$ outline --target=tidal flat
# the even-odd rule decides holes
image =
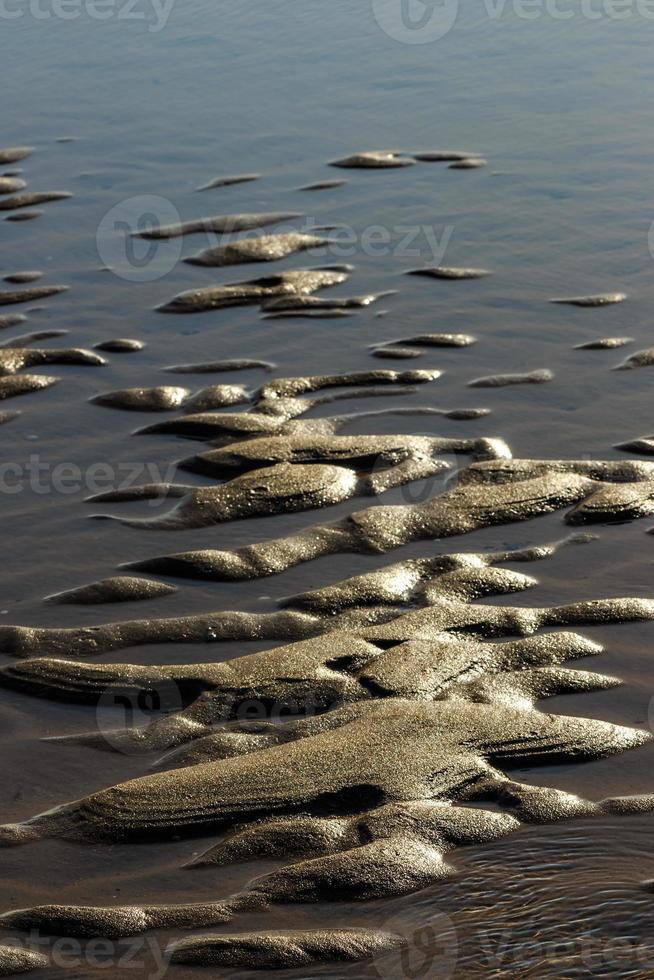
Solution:
[[[139,20],[20,16],[3,24],[0,52],[12,86],[0,139],[0,399],[21,397],[0,414],[3,568],[0,577],[0,975],[188,980],[204,976],[405,980],[409,977],[648,977],[654,975],[652,670],[654,473],[651,409],[653,246],[646,200],[650,55],[639,17],[527,21],[509,8],[496,18],[462,9],[450,27],[438,5],[415,24],[391,4],[226,5],[218,12],[179,1]]]

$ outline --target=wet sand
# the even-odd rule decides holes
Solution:
[[[8,187],[0,203],[12,218],[39,201],[40,220],[5,224],[2,396],[22,394],[2,431],[5,547],[0,632],[4,772],[0,839],[3,871],[0,910],[37,909],[5,921],[7,941],[33,927],[56,936],[83,936],[84,959],[67,967],[70,977],[103,974],[88,958],[88,937],[112,937],[112,975],[152,977],[171,943],[170,977],[204,976],[203,963],[232,978],[254,967],[284,967],[299,975],[403,977],[424,959],[442,976],[651,976],[651,760],[651,524],[651,264],[632,172],[611,143],[586,182],[576,180],[566,148],[501,143],[488,129],[451,127],[446,144],[476,145],[476,153],[411,149],[421,142],[412,132],[398,156],[349,161],[346,182],[330,180],[330,164],[389,141],[382,130],[331,142],[307,141],[300,162],[281,139],[256,151],[239,135],[217,155],[198,143],[166,155],[133,132],[130,153],[147,158],[149,170],[136,176],[90,129],[84,140],[59,146],[44,119],[8,130],[3,143],[35,147],[0,155],[7,169],[20,160],[25,187]],[[97,226],[118,196],[164,195],[196,230],[192,237],[155,238],[154,278],[130,282],[129,268],[94,251]],[[307,231],[297,212],[312,209],[316,228],[388,226],[396,246],[378,255],[358,242],[351,254],[294,236]],[[434,209],[456,228],[445,254],[404,255],[396,228],[432,222]],[[260,215],[231,236],[261,243],[213,255],[199,266],[182,261],[223,244],[206,234],[206,217]],[[619,219],[619,251],[603,217],[607,193]],[[401,365],[370,356],[405,349],[421,358]],[[243,704],[264,707],[259,727],[242,722]],[[42,976],[59,976],[54,938]],[[145,929],[136,969],[124,960]],[[542,241],[529,233],[529,219],[549,228]],[[411,268],[446,270],[443,275],[405,276]],[[247,258],[247,270],[215,267]],[[34,286],[22,269],[44,270]],[[172,301],[177,317],[156,311]]]

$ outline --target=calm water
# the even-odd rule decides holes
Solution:
[[[112,388],[177,382],[160,368],[177,363],[246,356],[273,360],[284,375],[384,367],[440,367],[444,377],[409,400],[448,408],[482,405],[494,413],[476,422],[405,420],[409,432],[503,436],[517,456],[620,458],[613,444],[650,433],[654,370],[610,373],[624,355],[651,345],[654,265],[647,240],[654,214],[651,173],[654,21],[633,5],[624,20],[607,16],[608,6],[559,5],[575,15],[562,21],[536,5],[527,20],[508,2],[502,11],[466,0],[445,36],[424,44],[399,17],[400,2],[196,2],[175,0],[168,15],[140,0],[131,15],[121,0],[101,22],[80,3],[77,19],[63,19],[43,0],[40,7],[8,2],[0,16],[3,104],[0,145],[31,144],[37,151],[22,164],[31,190],[68,190],[74,198],[47,206],[37,222],[0,223],[0,273],[36,268],[71,290],[29,311],[24,329],[68,329],[65,345],[89,347],[113,336],[139,337],[148,344],[140,354],[112,355],[106,369],[54,367],[61,384],[16,403],[23,414],[0,433],[4,462],[72,463],[84,470],[96,462],[166,465],[193,452],[191,444],[163,436],[128,438],[136,427],[156,419],[92,406],[89,397]],[[279,909],[262,918],[242,917],[237,928],[344,922],[403,928],[413,939],[411,965],[324,967],[311,976],[654,976],[653,911],[638,882],[654,875],[653,816],[525,829],[507,841],[458,854],[459,877],[415,897],[371,906]],[[33,485],[2,496],[1,620],[6,623],[67,625],[224,608],[271,608],[271,599],[371,567],[371,557],[341,556],[251,584],[184,583],[177,595],[138,607],[46,607],[44,595],[110,575],[119,563],[173,550],[235,546],[317,522],[316,512],[167,535],[88,520],[84,486],[65,494],[48,491]],[[299,211],[313,224],[346,226],[350,235],[325,261],[354,263],[355,273],[334,295],[396,288],[399,293],[347,320],[264,320],[249,307],[194,316],[162,316],[153,309],[184,288],[250,276],[250,270],[206,270],[176,263],[179,240],[154,250],[148,267],[134,269],[110,232],[113,219],[132,221],[153,209],[164,220],[243,211]],[[0,910],[51,901],[102,904],[166,897],[179,902],[226,895],[252,875],[252,867],[184,874],[177,868],[199,844],[87,848],[55,841],[1,853]],[[43,744],[42,736],[89,729],[91,711],[3,692],[0,726],[5,774],[0,786],[2,820],[19,819],[147,770],[148,760]],[[542,604],[613,595],[652,596],[648,523],[600,528],[600,540],[588,548],[568,549],[535,569],[539,589],[511,603]],[[589,634],[607,646],[593,668],[625,678],[618,691],[554,699],[550,709],[646,727],[652,689],[651,624],[592,629]],[[589,796],[652,791],[654,750],[647,747],[612,760],[521,775]],[[430,164],[382,172],[329,170],[327,161],[362,149],[465,148],[485,155],[488,167],[460,172]],[[473,332],[481,342],[470,349],[433,351],[414,363],[372,361],[367,345],[415,331]],[[442,550],[517,546],[561,537],[560,514],[515,526],[479,532]],[[465,389],[478,375],[539,368],[555,371],[552,385],[491,391]],[[406,269],[435,262],[491,268],[487,279],[459,284],[401,277]],[[548,297],[619,289],[629,294],[627,303],[600,311],[548,305]],[[260,181],[197,194],[194,189],[217,175],[260,172]],[[575,351],[572,346],[601,336],[635,337],[624,351]],[[143,662],[177,662],[189,650],[170,646],[138,651]],[[350,182],[337,190],[299,195],[299,185],[342,175]],[[136,967],[123,962],[111,975],[152,977],[155,967],[141,950]],[[456,934],[456,957],[437,949],[445,911]],[[261,380],[252,374],[177,378],[183,384]],[[408,547],[378,563],[441,549],[438,543]],[[409,11],[443,17],[455,9],[448,3]],[[179,246],[186,257],[208,244],[198,235]],[[378,431],[402,431],[393,418],[374,423]],[[244,644],[222,644],[219,657],[241,653]],[[91,967],[67,965],[68,976],[91,976]],[[372,227],[381,228],[384,244],[369,246]],[[170,979],[197,974],[171,967]],[[304,265],[295,256],[274,269]],[[106,660],[131,660],[129,650]]]

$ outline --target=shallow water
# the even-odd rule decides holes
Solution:
[[[632,17],[521,18],[508,6],[498,18],[464,4],[451,31],[431,44],[402,43],[383,32],[369,3],[198,3],[176,0],[164,26],[141,0],[149,22],[116,15],[99,22],[82,9],[77,19],[0,16],[0,56],[6,81],[0,146],[33,145],[33,155],[2,170],[22,169],[29,191],[70,191],[73,198],[44,204],[41,218],[0,224],[0,274],[42,269],[38,286],[66,284],[68,293],[3,309],[27,314],[27,322],[3,333],[2,341],[29,330],[66,329],[68,334],[43,346],[88,348],[116,336],[145,341],[139,352],[108,354],[105,368],[52,364],[33,371],[61,378],[57,385],[6,404],[22,414],[1,429],[4,479],[1,622],[26,625],[68,626],[232,608],[268,612],[277,598],[412,556],[541,544],[564,536],[561,512],[444,541],[410,544],[386,556],[336,554],[250,584],[178,580],[179,592],[143,603],[93,607],[43,605],[42,597],[115,574],[121,563],[194,548],[232,548],[344,516],[376,500],[168,533],[87,519],[103,507],[82,502],[98,488],[64,477],[52,488],[52,466],[68,462],[85,473],[96,463],[139,467],[138,482],[175,479],[170,463],[206,447],[168,435],[129,436],[137,428],[162,420],[161,414],[119,412],[88,401],[103,391],[171,383],[163,367],[235,358],[272,360],[280,377],[394,367],[440,368],[443,377],[396,402],[444,408],[488,407],[492,415],[465,423],[437,416],[361,420],[346,431],[502,437],[517,457],[622,459],[616,444],[651,434],[652,369],[611,372],[629,354],[651,347],[652,257],[650,252],[651,22],[631,8]],[[245,914],[234,928],[278,928],[342,923],[389,927],[409,936],[412,962],[312,968],[320,976],[482,976],[652,976],[650,898],[639,883],[654,876],[650,842],[654,815],[525,827],[510,839],[455,853],[458,876],[408,898],[368,904],[275,907],[264,915]],[[179,865],[211,840],[87,847],[55,840],[1,853],[0,911],[48,902],[199,901],[229,894],[261,869],[250,865],[186,872]],[[43,736],[88,731],[93,710],[3,690],[1,821],[19,820],[148,770],[151,759],[41,742]],[[162,224],[220,214],[302,212],[287,228],[345,227],[339,245],[266,264],[213,271],[180,262],[217,242],[204,233],[136,249],[131,260],[113,224],[154,212]],[[353,263],[351,279],[323,294],[334,297],[398,290],[343,319],[263,319],[256,305],[171,317],[154,310],[182,291],[309,265]],[[534,594],[511,596],[510,605],[545,605],[614,595],[652,597],[648,520],[596,528],[600,540],[587,547],[565,549],[528,572],[539,580]],[[582,628],[606,648],[591,668],[625,680],[619,689],[551,698],[546,709],[650,728],[651,623]],[[559,787],[589,798],[652,791],[653,744],[607,760],[520,772],[520,780]],[[327,162],[366,149],[464,148],[487,158],[486,167],[462,172],[436,162],[385,170],[332,170]],[[409,364],[371,359],[370,345],[429,332],[467,333],[479,339],[473,347],[427,349]],[[177,663],[189,658],[188,647],[171,643],[106,655],[106,662]],[[466,387],[475,378],[542,369],[555,373],[551,383],[479,390]],[[492,273],[476,281],[441,281],[403,274],[421,265],[484,268]],[[270,375],[256,370],[184,377],[193,391],[214,383],[262,385]],[[627,292],[625,303],[594,309],[549,304],[551,297]],[[386,494],[382,502],[415,502],[445,488],[442,475]],[[192,660],[222,659],[274,644],[233,642],[191,649]],[[157,969],[139,948],[111,974],[150,977]],[[577,350],[586,341],[615,335],[635,338],[624,350]],[[378,398],[319,408],[313,416],[383,407]],[[257,180],[196,193],[219,175],[255,173]],[[73,952],[63,965],[71,978],[95,972]],[[348,183],[311,195],[297,188],[339,176]],[[120,505],[120,514],[148,516],[158,511],[145,503]],[[439,962],[429,944],[454,929]],[[170,978],[202,974],[179,966],[168,968]],[[183,483],[206,482],[185,472]]]

